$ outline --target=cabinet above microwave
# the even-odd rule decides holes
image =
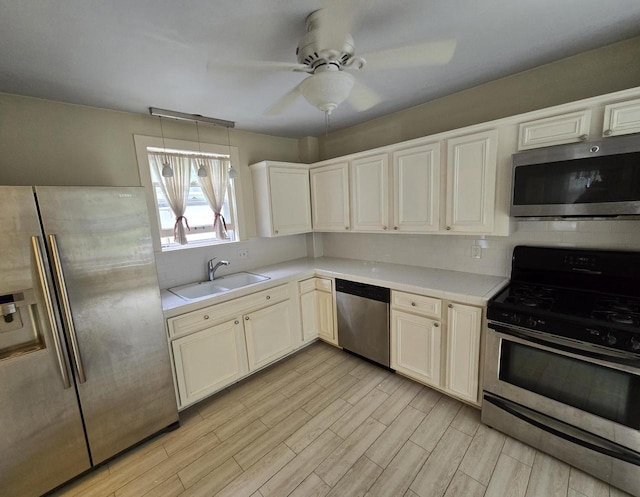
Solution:
[[[527,151],[513,155],[512,193],[510,215],[517,217],[571,217],[640,216],[640,134],[608,138],[602,141],[571,144]]]

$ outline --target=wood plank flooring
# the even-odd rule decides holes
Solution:
[[[368,363],[318,341],[302,351],[181,413],[181,428],[147,442],[55,492],[55,497],[364,497],[624,497],[628,495],[553,458],[481,424],[479,411],[423,386]]]

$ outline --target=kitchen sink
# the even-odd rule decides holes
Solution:
[[[262,275],[245,272],[240,272],[216,278],[212,281],[203,281],[171,288],[167,289],[172,293],[186,300],[194,300],[209,296],[213,296],[250,285],[271,279]]]

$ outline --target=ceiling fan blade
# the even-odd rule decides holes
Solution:
[[[362,55],[366,62],[365,69],[388,69],[405,68],[447,64],[452,58],[454,54],[456,46],[456,40],[441,40],[439,41],[430,41],[371,53]]]
[[[285,70],[299,72],[307,72],[312,71],[310,67],[304,64],[275,61],[241,60],[236,60],[226,61],[209,59],[207,62],[207,70],[211,71],[218,67],[229,68],[229,67],[242,69],[273,70]]]
[[[273,116],[274,115],[280,114],[287,110],[298,98],[301,94],[299,90],[299,85],[298,85],[284,95],[279,99],[265,111],[265,115]]]
[[[355,80],[352,90],[348,99],[349,104],[358,112],[364,111],[376,105],[382,101],[381,97],[374,91],[363,84]]]
[[[321,9],[318,13],[317,26],[317,37],[319,46],[323,49],[341,51],[348,36],[352,28],[355,16],[360,7],[362,0],[320,0]]]

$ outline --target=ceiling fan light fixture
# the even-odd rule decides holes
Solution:
[[[328,114],[329,114],[349,97],[351,91],[354,85],[354,78],[349,74],[328,66],[325,68],[316,70],[316,73],[304,80],[299,86],[300,92],[311,105]]]

